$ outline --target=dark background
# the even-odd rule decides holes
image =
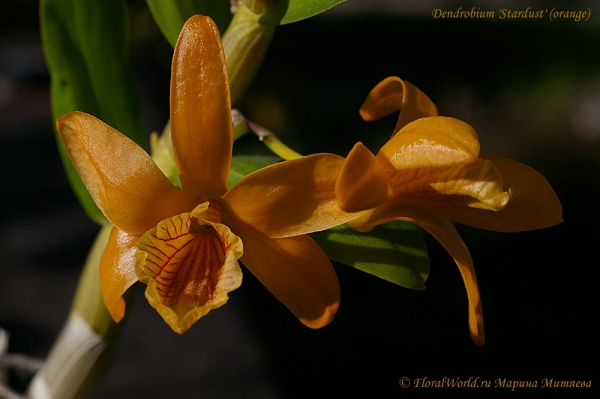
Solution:
[[[397,75],[423,89],[437,104],[441,114],[464,119],[479,132],[483,152],[506,156],[533,166],[546,176],[562,201],[565,223],[545,230],[508,234],[458,227],[474,259],[480,283],[486,323],[487,346],[480,348],[471,342],[467,328],[467,303],[463,283],[453,261],[435,240],[425,236],[430,253],[431,274],[425,291],[409,291],[342,265],[336,266],[342,289],[342,303],[334,323],[317,331],[302,326],[250,273],[245,273],[243,287],[231,294],[228,305],[211,313],[182,336],[175,335],[140,295],[125,330],[114,366],[98,393],[97,398],[276,398],[343,397],[352,394],[376,398],[425,397],[450,395],[516,395],[508,389],[470,390],[399,388],[399,378],[472,378],[519,380],[591,380],[597,385],[597,267],[600,172],[600,11],[598,2],[427,1],[417,8],[400,1],[373,1],[370,8],[358,0],[351,0],[329,12],[306,21],[278,28],[263,67],[240,107],[247,116],[278,133],[281,139],[301,153],[334,152],[344,156],[356,141],[362,141],[375,151],[386,141],[395,123],[395,116],[373,123],[362,122],[357,111],[370,89],[386,76]],[[0,216],[0,326],[10,333],[10,351],[44,358],[66,319],[79,270],[98,230],[80,208],[62,171],[52,132],[48,93],[48,77],[39,40],[37,1],[21,1],[18,6],[0,5],[0,166],[2,185]],[[168,87],[171,50],[153,24],[142,0],[132,2],[132,59],[143,103],[148,131],[161,130],[168,116]],[[474,6],[485,10],[563,7],[570,10],[592,9],[588,22],[536,20],[444,20],[431,18],[433,8],[452,10]],[[518,389],[530,397],[591,397],[592,389]],[[233,151],[267,153],[253,137],[244,137]],[[24,389],[28,374],[12,370],[9,382],[18,389]]]

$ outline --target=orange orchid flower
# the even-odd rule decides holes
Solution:
[[[466,286],[469,303],[469,327],[473,341],[481,346],[485,343],[482,311],[476,275],[470,253],[451,222],[457,222],[479,228],[504,232],[524,231],[548,227],[562,222],[562,207],[554,191],[543,175],[528,166],[506,158],[481,154],[477,133],[470,125],[453,118],[437,116],[437,108],[425,94],[411,84],[396,77],[390,77],[378,84],[370,93],[360,111],[364,120],[374,120],[401,109],[397,124],[389,141],[374,155],[361,143],[356,144],[347,157],[336,185],[336,193],[340,207],[349,212],[370,210],[347,224],[360,231],[369,231],[379,224],[400,220],[408,221],[418,225],[435,237],[453,257],[459,268]]]
[[[326,254],[307,234],[344,223],[354,216],[338,209],[334,191],[335,180],[344,158],[328,154],[318,154],[270,166],[245,177],[228,191],[227,183],[232,153],[232,125],[229,87],[225,61],[218,30],[210,18],[197,15],[189,19],[182,30],[174,52],[171,82],[171,128],[174,153],[182,189],[176,188],[143,149],[121,133],[92,116],[81,112],[73,112],[57,120],[58,131],[67,151],[96,203],[114,227],[101,261],[100,276],[104,302],[115,321],[121,321],[125,312],[124,292],[138,280],[146,284],[146,298],[175,332],[184,333],[202,316],[228,302],[228,293],[240,286],[242,276],[237,260],[241,261],[265,286],[307,326],[316,329],[329,323],[337,311],[340,294],[337,276]]]

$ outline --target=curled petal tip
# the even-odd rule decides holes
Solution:
[[[371,91],[359,111],[362,118],[367,121],[371,121],[376,120],[399,110],[401,110],[393,135],[399,131],[402,127],[411,122],[422,117],[433,116],[438,116],[437,108],[427,95],[412,84],[397,77],[388,77],[375,86]]]

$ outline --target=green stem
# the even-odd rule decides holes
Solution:
[[[54,344],[45,363],[32,380],[25,395],[29,399],[81,399],[91,396],[108,370],[116,342],[124,323],[116,324],[112,319],[102,300],[99,278],[99,266],[101,257],[109,237],[112,226],[107,224],[100,231],[91,249],[80,277],[74,298],[70,314],[64,327]],[[129,296],[133,290],[128,291]]]
[[[303,156],[290,148],[278,139],[275,133],[270,131],[264,127],[247,119],[243,114],[236,109],[232,109],[233,132],[233,139],[234,141],[249,132],[255,133],[262,142],[273,152],[284,160],[288,160],[300,158]]]
[[[255,133],[264,144],[273,152],[280,157],[285,160],[297,159],[302,157],[302,155],[293,150],[279,140],[276,134],[261,126],[253,122],[247,120],[246,122],[250,130]]]

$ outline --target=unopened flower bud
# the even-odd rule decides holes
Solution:
[[[234,105],[239,101],[245,91],[252,81],[262,63],[271,41],[275,27],[262,25],[258,21],[259,15],[253,13],[243,3],[238,3],[236,11],[234,16],[222,39],[224,49],[226,58],[231,94],[231,100]],[[251,3],[256,3],[255,8],[261,2],[257,0]],[[270,0],[267,3],[274,1]]]

